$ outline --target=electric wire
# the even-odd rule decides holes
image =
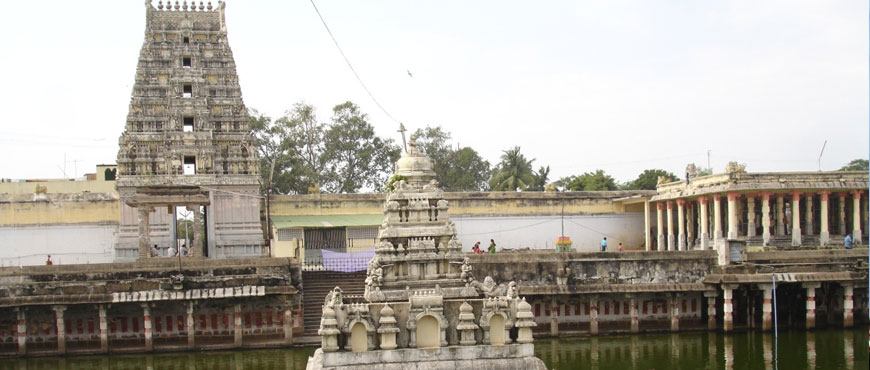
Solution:
[[[347,65],[357,80],[372,100],[381,110],[384,114],[397,123],[401,123],[391,115],[378,101],[363,81],[340,46],[337,40],[330,29],[316,5],[314,0],[310,0],[310,1],[322,23]]]

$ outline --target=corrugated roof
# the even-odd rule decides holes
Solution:
[[[362,226],[380,226],[383,220],[383,214],[356,214],[354,215],[309,215],[287,216],[272,216],[271,219],[277,229],[290,228],[306,228],[329,227]]]

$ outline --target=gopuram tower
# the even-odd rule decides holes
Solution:
[[[513,282],[498,284],[488,275],[481,283],[474,278],[469,259],[464,256],[456,236],[456,227],[450,220],[448,202],[439,188],[429,159],[418,150],[413,136],[408,149],[396,164],[396,171],[384,204],[384,219],[379,231],[375,255],[368,266],[364,296],[344,296],[340,288],[336,288],[325,297],[320,328],[321,346],[309,360],[307,366],[308,370],[352,370],[453,369],[545,370],[544,362],[534,356],[532,329],[535,325],[531,305],[518,295],[517,285]]]
[[[249,130],[249,118],[242,97],[233,57],[227,38],[224,3],[212,4],[160,1],[156,6],[146,0],[146,25],[144,42],[141,49],[125,129],[119,140],[117,187],[121,198],[121,214],[116,260],[149,258],[154,245],[161,254],[176,243],[175,207],[186,207],[193,215],[193,240],[190,246],[190,255],[217,258],[259,256],[266,253],[260,215],[258,155]]]

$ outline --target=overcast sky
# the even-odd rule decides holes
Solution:
[[[517,145],[537,166],[550,165],[552,179],[602,168],[619,181],[629,181],[646,168],[662,168],[682,176],[689,161],[706,167],[708,149],[712,167],[719,173],[730,159],[746,163],[748,171],[816,171],[822,143],[828,141],[820,164],[823,170],[837,169],[849,160],[868,157],[868,2],[855,0],[793,1],[354,1],[320,0],[316,3],[354,67],[383,107],[410,130],[429,125],[442,125],[460,145],[473,147],[494,165],[503,150]],[[0,178],[62,178],[65,155],[67,176],[94,171],[94,165],[116,161],[118,138],[124,126],[145,25],[144,1],[40,1],[4,2],[0,15],[0,69],[4,74],[0,97]],[[348,100],[360,105],[380,135],[401,140],[396,131],[398,124],[381,111],[356,81],[327,34],[309,1],[229,1],[226,8],[228,30],[246,106],[276,117],[300,100],[315,105],[323,122],[329,118],[331,107]]]

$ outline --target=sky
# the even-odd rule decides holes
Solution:
[[[386,113],[365,92],[338,52],[309,0],[277,1],[227,0],[226,11],[228,33],[246,106],[276,118],[301,100],[316,107],[320,120],[328,121],[333,106],[350,100],[367,113],[378,134],[401,142],[397,120],[410,130],[438,124],[453,135],[452,143],[473,148],[494,165],[503,151],[516,146],[538,166],[551,166],[550,180],[603,168],[619,182],[630,181],[645,169],[661,168],[682,176],[688,162],[722,173],[728,160],[746,163],[749,172],[835,170],[854,158],[867,158],[870,134],[868,54],[868,2],[851,0],[687,1],[461,1],[386,1],[314,0],[322,15],[357,72]],[[116,162],[118,140],[126,120],[138,56],[145,35],[144,1],[42,1],[4,2],[0,19],[0,70],[4,71],[0,99],[0,179],[79,177],[99,164]]]

